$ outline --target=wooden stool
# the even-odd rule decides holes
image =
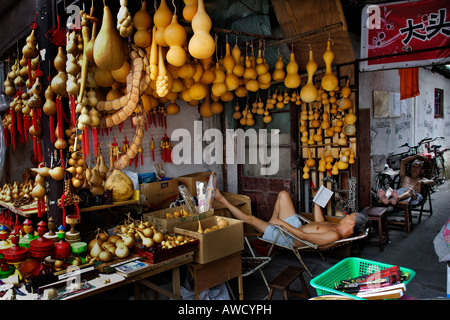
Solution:
[[[389,241],[388,228],[388,222],[386,214],[388,208],[384,207],[365,207],[362,211],[368,216],[371,221],[376,221],[378,230],[379,244],[380,250],[383,251],[384,249],[384,244]]]
[[[274,289],[284,290],[284,300],[288,300],[288,294],[295,295],[307,299],[310,297],[306,283],[302,275],[304,268],[297,267],[293,266],[288,266],[285,270],[280,273],[276,278],[271,281],[268,285],[270,289],[267,300],[271,300],[273,293]],[[298,277],[300,281],[303,288],[303,293],[292,291],[288,289],[289,285]]]

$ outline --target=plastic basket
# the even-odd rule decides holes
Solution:
[[[311,286],[315,288],[318,296],[323,295],[329,295],[331,294],[344,296],[359,300],[366,300],[334,289],[336,283],[340,282],[342,280],[364,275],[368,275],[380,270],[386,269],[395,265],[386,264],[374,261],[352,257],[344,259],[310,281]],[[400,266],[400,271],[409,273],[409,278],[403,282],[406,286],[415,275],[415,272],[411,269]]]

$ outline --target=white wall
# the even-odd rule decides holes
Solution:
[[[359,79],[359,105],[360,109],[370,108],[371,155],[388,155],[390,152],[399,153],[407,150],[407,148],[398,148],[406,142],[410,145],[415,145],[422,139],[426,137],[431,137],[442,136],[446,137],[450,136],[450,80],[425,68],[420,68],[419,73],[419,85],[420,95],[414,98],[403,100],[405,104],[405,113],[402,113],[400,117],[386,118],[375,118],[373,110],[373,90],[381,91],[400,92],[400,82],[397,70],[375,71],[371,72],[361,73]],[[444,89],[444,115],[443,119],[434,119],[434,88]],[[450,147],[450,140],[446,139],[435,142],[445,147]],[[450,156],[450,152],[446,154],[448,162]],[[372,170],[372,179],[375,174]]]

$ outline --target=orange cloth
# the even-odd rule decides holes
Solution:
[[[400,90],[401,100],[414,97],[420,95],[419,88],[419,78],[418,76],[419,72],[419,68],[407,68],[403,69],[398,70],[400,78]]]

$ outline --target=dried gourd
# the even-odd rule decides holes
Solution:
[[[96,65],[103,70],[115,70],[120,68],[123,64],[125,60],[125,51],[122,39],[114,24],[114,20],[109,7],[105,5],[103,11],[103,17],[100,30],[95,40],[93,50],[93,57]]]
[[[210,32],[212,25],[211,19],[206,12],[204,6],[204,0],[198,0],[198,8],[196,13],[192,21],[192,28],[194,33],[189,42],[188,47],[189,52],[192,57],[199,59],[205,59],[210,57],[214,54],[215,48],[215,42],[209,32]]]
[[[166,58],[167,62],[174,66],[181,67],[186,61],[186,57],[187,57],[185,49],[182,46],[186,43],[187,35],[185,29],[179,24],[177,19],[177,15],[174,14],[171,22],[164,30],[164,37],[165,41],[169,47],[169,49],[166,54]]]
[[[274,81],[284,81],[285,76],[286,74],[284,70],[284,63],[282,58],[280,54],[275,64],[275,68],[272,74],[272,77]]]
[[[311,48],[310,47],[309,54],[309,60],[306,66],[306,70],[308,75],[308,79],[306,84],[302,88],[300,92],[300,96],[301,100],[307,103],[310,103],[316,100],[318,94],[317,92],[317,88],[314,86],[313,81],[313,76],[317,69],[317,63],[314,61],[313,56],[313,52]]]
[[[183,17],[186,21],[191,22],[195,15],[197,11],[198,5],[198,0],[184,0],[185,6],[182,13],[183,15]]]
[[[326,67],[326,72],[321,81],[321,86],[324,90],[328,91],[332,91],[336,88],[338,84],[338,80],[336,76],[332,73],[332,62],[334,58],[334,54],[331,49],[331,40],[327,40],[327,48],[324,54],[323,53],[323,57]]]
[[[153,17],[154,26],[156,27],[155,35],[154,35],[156,43],[160,46],[167,46],[164,35],[165,28],[171,23],[173,14],[169,8],[165,0],[161,0],[161,2]]]
[[[117,19],[117,29],[122,37],[128,37],[132,35],[134,27],[133,19],[127,7],[128,3],[127,4],[127,0],[120,0],[120,8],[118,12]]]
[[[284,80],[284,83],[287,88],[294,89],[300,86],[300,77],[298,73],[298,65],[295,60],[295,56],[294,52],[290,52],[290,60],[286,67],[286,76]]]
[[[148,30],[152,24],[152,20],[150,15],[147,10],[147,6],[146,1],[142,1],[140,10],[136,12],[136,13],[133,17],[133,23],[136,30],[133,38],[134,42],[138,47],[145,48],[150,46],[152,38],[150,33]]]

